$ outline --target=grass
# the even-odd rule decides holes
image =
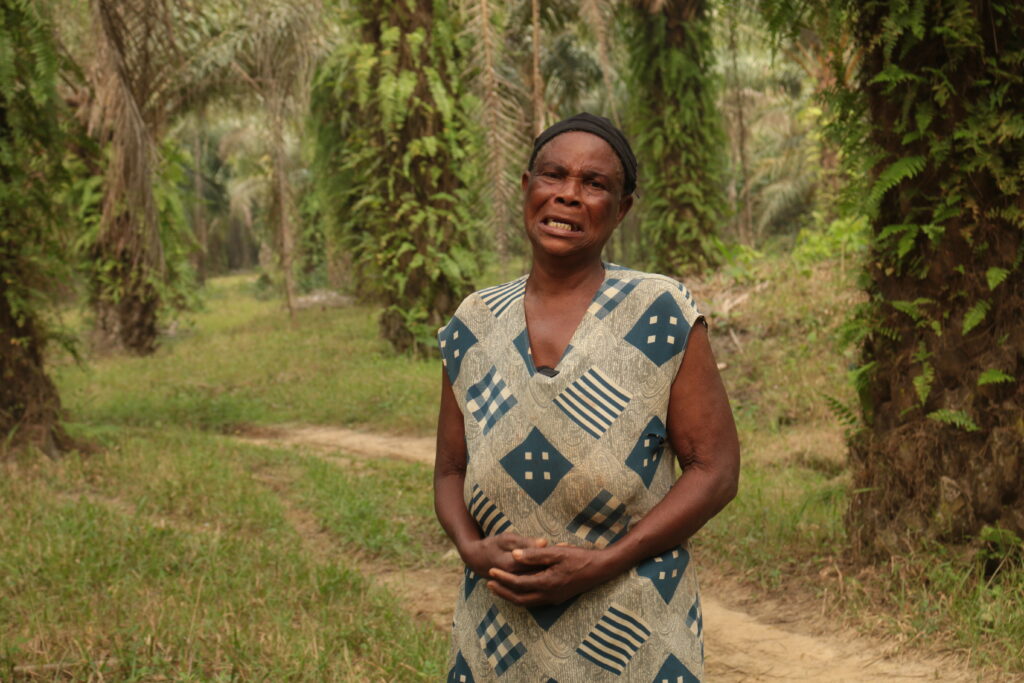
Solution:
[[[434,426],[440,371],[437,361],[394,356],[376,336],[376,310],[365,307],[302,310],[290,322],[278,303],[255,298],[254,276],[244,275],[211,280],[206,310],[194,315],[194,324],[164,341],[155,355],[144,358],[107,357],[80,366],[65,360],[54,369],[64,403],[73,420],[97,424],[160,427],[171,425],[203,430],[228,431],[241,423],[270,424],[286,422],[338,424],[399,433],[429,434]]]
[[[311,457],[234,443],[224,438],[186,430],[137,428],[113,431],[85,430],[105,446],[101,454],[69,457],[58,463],[32,460],[5,466],[0,491],[6,510],[0,521],[0,680],[102,676],[109,680],[150,680],[163,676],[179,680],[436,680],[443,675],[447,639],[431,627],[411,621],[394,597],[375,587],[344,561],[343,553],[327,558],[308,551],[288,520],[281,498],[251,475],[268,467],[314,471],[325,494],[342,489],[351,480],[342,468],[319,468]],[[394,515],[368,487],[355,487],[346,498],[336,498],[330,519],[317,520],[328,530],[344,527],[343,518],[361,519],[374,508],[377,528],[401,527],[408,508]],[[378,486],[395,492],[396,497],[418,500],[430,474],[424,466],[394,463],[375,474]],[[297,498],[315,516],[327,506],[323,497]],[[377,553],[375,529],[359,527],[372,535],[362,550]],[[338,535],[339,550],[358,542],[356,535]],[[423,546],[413,539],[420,527],[404,533],[406,542]]]
[[[320,423],[418,435],[431,434],[436,413],[438,362],[393,355],[376,337],[376,311],[365,307],[302,311],[290,322],[278,303],[258,297],[251,276],[233,276],[209,282],[206,310],[150,358],[101,357],[82,367],[57,358],[57,380],[76,429],[105,446],[97,455],[14,465],[0,481],[0,494],[10,512],[0,522],[0,679],[15,666],[66,662],[73,678],[98,668],[109,678],[128,680],[163,675],[178,679],[414,680],[439,678],[446,648],[443,635],[410,622],[392,596],[371,587],[343,558],[346,552],[404,567],[439,563],[447,546],[431,515],[429,468],[407,463],[358,461],[342,468],[312,454],[245,446],[219,435],[243,424]],[[859,298],[849,277],[828,263],[798,267],[783,257],[770,256],[743,270],[690,283],[711,317],[713,342],[734,407],[745,451],[740,496],[697,537],[702,563],[767,591],[817,593],[834,619],[933,649],[955,650],[986,666],[1024,674],[1024,568],[1011,562],[993,576],[977,548],[935,548],[869,568],[845,561],[843,515],[849,488],[842,431],[826,399],[852,406],[855,397],[843,378],[854,357],[836,344],[842,321]],[[304,546],[288,518],[290,505],[311,516],[340,552],[326,557]],[[285,479],[280,491],[260,479],[268,474]]]

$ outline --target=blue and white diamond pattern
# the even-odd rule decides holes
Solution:
[[[453,667],[449,672],[447,678],[447,683],[476,683],[469,666],[460,650],[456,656],[455,662]]]
[[[652,683],[700,683],[700,679],[691,672],[678,658],[671,654],[669,654],[653,680]]]
[[[532,358],[532,354],[527,329],[524,328],[522,332],[513,339],[513,344],[521,357],[530,376],[533,376],[536,372]]]
[[[673,550],[646,560],[637,566],[637,575],[650,579],[666,604],[670,602],[686,570],[691,556],[686,549],[680,547]]]
[[[662,457],[667,434],[665,426],[659,417],[655,416],[648,423],[625,462],[626,466],[635,471],[641,478],[645,486],[649,488],[656,473]]]
[[[533,428],[524,441],[502,458],[499,462],[509,474],[537,504],[543,504],[560,482],[573,466],[550,442],[537,428]]]
[[[632,658],[651,635],[651,628],[637,614],[613,602],[576,650],[578,654],[600,667],[617,675],[621,675]]]
[[[561,603],[550,605],[545,605],[534,607],[527,607],[528,611],[540,627],[546,631],[550,629],[557,621],[576,601],[579,596],[577,595]]]
[[[566,527],[568,531],[599,548],[604,548],[626,533],[631,516],[626,513],[626,506],[610,492],[603,489]]]
[[[454,384],[459,374],[462,362],[467,352],[478,340],[466,324],[457,317],[453,317],[447,326],[441,329],[438,335],[443,364],[447,372],[450,382]]]
[[[479,296],[497,319],[517,300],[523,297],[526,284],[526,276],[513,281],[484,289],[479,292]]]
[[[596,368],[591,368],[556,396],[553,402],[574,422],[595,438],[600,438],[624,410],[633,396],[617,385],[604,373]]]
[[[637,348],[659,367],[676,355],[684,348],[691,327],[670,292],[662,292],[651,304],[625,336],[625,340]]]
[[[476,629],[480,645],[488,661],[494,669],[497,675],[500,676],[511,666],[526,653],[526,648],[515,635],[507,622],[494,605],[492,606]]]
[[[485,494],[478,484],[473,485],[469,509],[471,514],[483,532],[485,536],[497,535],[509,530],[512,526],[509,520]]]
[[[486,435],[502,416],[518,403],[506,383],[493,365],[485,376],[478,382],[470,386],[466,395],[466,407],[474,417],[482,426],[482,432]]]
[[[686,624],[695,637],[700,638],[702,634],[703,626],[703,618],[699,595],[698,595],[687,614],[686,620]]]
[[[609,278],[601,286],[587,312],[602,320],[623,301],[636,286],[637,281],[632,279],[626,280],[615,278]]]

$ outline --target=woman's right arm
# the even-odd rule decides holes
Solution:
[[[528,570],[535,571],[537,567],[527,568],[512,557],[511,551],[517,548],[544,547],[547,540],[526,538],[512,533],[483,537],[477,524],[466,507],[463,494],[467,464],[467,458],[464,421],[446,372],[442,371],[442,380],[434,474],[434,502],[437,517],[465,564],[478,575],[486,577],[494,566],[515,574]]]

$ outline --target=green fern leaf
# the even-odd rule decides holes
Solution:
[[[964,316],[963,325],[963,334],[966,335],[968,333],[983,321],[991,307],[991,305],[985,300],[978,300]]]
[[[922,363],[922,373],[913,378],[912,382],[920,402],[923,405],[926,401],[931,389],[934,378],[934,369],[930,363]]]
[[[1007,269],[996,267],[991,267],[986,272],[986,278],[990,291],[994,289],[1006,279],[1009,273]]]
[[[941,409],[932,412],[927,415],[928,418],[936,421],[963,429],[964,431],[971,432],[979,431],[980,429],[970,416],[963,411],[954,411],[946,409]]]
[[[919,155],[899,159],[889,166],[881,173],[871,189],[868,200],[869,206],[876,207],[886,193],[900,183],[917,175],[924,169],[926,162],[925,157]]]
[[[978,386],[982,386],[990,384],[1006,383],[1016,381],[1015,377],[997,369],[989,369],[982,372],[979,376],[977,383]]]

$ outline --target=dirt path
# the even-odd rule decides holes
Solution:
[[[967,671],[954,659],[940,660],[893,655],[894,647],[825,625],[821,616],[800,615],[800,608],[750,594],[750,590],[721,577],[709,576],[705,569],[702,603],[704,615],[707,680],[731,683],[754,681],[902,682],[931,680],[954,681],[998,680]],[[340,428],[284,425],[279,427],[252,430],[238,438],[251,443],[270,446],[287,445],[309,447],[326,454],[338,451],[360,458],[397,458],[432,465],[434,439],[375,435]],[[365,573],[400,597],[412,613],[446,630],[452,620],[452,597],[463,576],[458,566],[411,570],[383,569],[377,562],[365,565]],[[332,544],[310,515],[293,507],[289,512],[292,522],[314,554],[330,553]],[[262,476],[267,485],[280,489],[280,483]],[[748,610],[744,605],[757,604],[758,610]]]

